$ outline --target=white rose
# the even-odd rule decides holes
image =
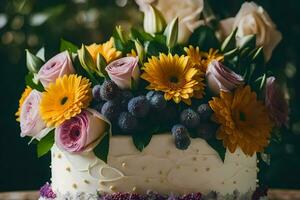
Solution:
[[[264,9],[253,2],[245,2],[241,7],[240,11],[238,13],[235,18],[228,18],[221,21],[220,25],[223,36],[228,36],[234,28],[238,27],[238,30],[236,36],[238,46],[241,42],[241,38],[247,35],[256,34],[256,46],[263,46],[266,61],[268,61],[271,57],[273,50],[282,38],[281,34],[277,29],[276,31],[276,26],[271,19]]]
[[[204,5],[203,0],[136,0],[136,3],[140,6],[140,10],[146,14],[149,10],[149,4],[151,4],[160,11],[163,15],[168,24],[175,18],[178,17],[179,19],[179,24],[178,43],[186,43],[193,32],[197,28],[204,23],[200,19],[200,15],[203,9]]]

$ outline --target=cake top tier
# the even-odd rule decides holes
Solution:
[[[189,0],[136,0],[144,16],[144,29],[132,28],[129,33],[117,26],[109,40],[100,44],[82,44],[80,48],[70,42],[62,40],[59,54],[45,61],[42,49],[35,55],[27,51],[27,65],[29,72],[26,78],[27,86],[19,102],[19,109],[16,115],[20,123],[22,137],[27,136],[38,141],[38,155],[42,156],[48,152],[54,143],[62,150],[76,154],[92,151],[105,162],[107,157],[109,140],[112,135],[130,135],[137,149],[141,151],[148,145],[153,134],[171,132],[174,140],[174,147],[183,150],[189,149],[190,138],[203,138],[224,158],[226,148],[233,153],[238,147],[247,155],[251,156],[257,152],[263,152],[268,145],[274,130],[287,123],[288,117],[288,107],[277,81],[266,69],[267,62],[271,57],[272,51],[281,39],[281,34],[263,8],[252,2],[245,2],[235,17],[218,21],[209,5],[200,0],[195,1]]]

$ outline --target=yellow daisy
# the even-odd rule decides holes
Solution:
[[[202,64],[205,69],[206,70],[208,66],[211,61],[216,60],[220,62],[223,62],[224,60],[224,56],[222,54],[218,53],[218,50],[214,49],[210,48],[212,49],[209,49],[209,52],[201,52],[201,56],[202,58],[201,62]]]
[[[223,141],[223,145],[228,148],[230,152],[234,152],[239,146],[245,154],[252,156],[256,152],[261,152],[268,145],[271,131],[273,124],[269,118],[267,110],[263,103],[257,100],[256,93],[251,91],[250,86],[237,88],[233,93],[220,91],[220,97],[215,97],[208,103],[214,112],[214,119],[221,125],[217,132],[217,138]]]
[[[113,38],[110,38],[110,40],[102,44],[95,44],[95,43],[85,47],[87,48],[87,49],[91,55],[95,63],[97,61],[97,57],[99,52],[105,59],[107,63],[109,63],[121,57],[121,52],[114,48],[114,42]]]
[[[200,70],[196,69],[193,64],[190,60],[188,56],[182,56],[167,54],[169,55],[161,54],[160,53],[159,57],[155,57],[149,58],[147,63],[144,64],[144,72],[140,77],[147,81],[151,84],[146,88],[152,90],[160,91],[164,92],[164,96],[167,101],[173,99],[178,104],[181,100],[187,104],[191,105],[191,97],[199,98],[203,97],[204,88],[203,77],[202,79],[203,74]]]
[[[19,102],[19,106],[18,110],[15,114],[16,118],[17,116],[16,121],[20,121],[20,115],[22,104],[23,104],[25,100],[31,92],[33,90],[28,86],[27,86],[22,94],[20,99]]]
[[[88,107],[89,103],[92,98],[91,88],[91,84],[88,79],[73,74],[68,76],[66,75],[57,79],[55,83],[51,83],[43,94],[40,105],[40,113],[42,118],[46,123],[48,127],[54,126],[57,127],[65,121],[75,116],[80,113],[82,109]]]

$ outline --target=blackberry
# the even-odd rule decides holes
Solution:
[[[155,93],[156,95],[156,91],[150,90],[152,91],[149,91],[146,95],[147,100],[150,100]]]
[[[217,128],[217,124],[210,122],[206,122],[201,124],[197,127],[196,132],[197,137],[199,137],[205,140],[208,140],[212,138],[216,135]]]
[[[123,90],[122,92],[121,90],[121,98],[120,102],[122,110],[126,110],[127,112],[127,108],[129,100],[133,98],[133,96],[132,92],[127,90]]]
[[[125,133],[131,133],[135,131],[137,129],[138,125],[138,120],[132,115],[128,112],[122,112],[119,117],[118,120],[118,125],[121,130]]]
[[[106,118],[112,122],[115,118],[116,119],[120,111],[120,106],[118,102],[116,101],[110,100],[112,101],[109,101],[105,102],[101,109],[101,112]]]
[[[113,81],[109,80],[105,80],[101,87],[100,92],[100,96],[102,99],[107,101],[115,99],[119,96],[119,89],[118,87]]]
[[[202,198],[202,194],[200,193],[192,193],[184,195],[179,199],[182,200],[201,200]]]
[[[148,100],[150,104],[151,108],[153,108],[155,110],[162,110],[166,107],[167,103],[165,99],[164,100],[164,95],[160,93],[155,93],[157,94],[151,95],[153,96],[149,99]]]
[[[146,116],[149,112],[150,108],[150,105],[148,101],[145,96],[141,95],[142,96],[135,97],[131,99],[128,103],[128,111],[134,116],[138,118],[142,118]]]
[[[173,126],[171,131],[173,136],[175,140],[175,145],[178,149],[182,150],[186,150],[190,144],[191,142],[188,131],[183,125],[179,124]]]
[[[100,95],[101,85],[95,85],[92,90],[93,99],[97,101],[101,101],[102,100]]]
[[[202,104],[198,106],[197,111],[199,115],[201,120],[203,121],[207,121],[211,119],[210,118],[213,113],[213,112],[209,105],[207,104]]]
[[[180,116],[180,120],[182,124],[186,126],[188,128],[192,128],[190,129],[197,127],[200,123],[200,119],[199,114],[190,108],[183,110]]]

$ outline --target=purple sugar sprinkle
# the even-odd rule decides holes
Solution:
[[[49,184],[48,182],[40,188],[40,196],[48,199],[55,199],[56,197],[56,195],[52,189],[51,184]]]

